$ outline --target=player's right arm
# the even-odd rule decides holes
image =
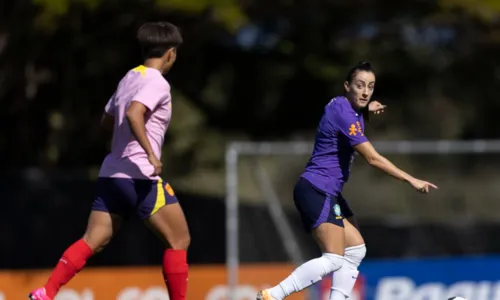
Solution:
[[[126,116],[131,128],[131,130],[138,142],[145,152],[147,154],[149,162],[153,165],[154,169],[152,176],[160,175],[162,171],[162,164],[152,149],[152,147],[146,133],[145,122],[145,114],[149,111],[154,110],[158,104],[162,101],[165,96],[165,93],[160,93],[158,87],[153,83],[147,84],[135,95],[126,112]]]
[[[127,108],[126,116],[131,128],[131,130],[140,145],[146,153],[150,162],[154,168],[154,172],[150,175],[155,176],[161,175],[162,170],[162,163],[154,153],[152,149],[151,145],[146,133],[145,122],[144,116],[148,110],[145,105],[138,101],[133,100],[131,103],[128,109]]]
[[[146,133],[145,122],[145,114],[147,113],[147,109],[145,105],[138,101],[133,100],[127,110],[126,114],[127,120],[128,120],[133,133],[135,137],[141,146],[148,156],[154,155],[151,145]]]

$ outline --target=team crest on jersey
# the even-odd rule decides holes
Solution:
[[[349,135],[352,136],[356,136],[357,134],[357,129],[355,124],[352,124],[349,129]]]
[[[357,130],[359,134],[360,133],[361,136],[364,136],[361,126],[360,122],[358,121],[356,122],[357,126]]]
[[[333,208],[334,214],[338,217],[342,216],[341,215],[341,210],[339,205],[337,204],[335,204]]]
[[[364,136],[364,134],[362,130],[361,125],[359,121],[357,121],[356,124],[351,124],[349,128],[349,135],[352,136],[357,136],[358,132],[361,136]]]

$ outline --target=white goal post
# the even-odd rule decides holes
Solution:
[[[311,142],[305,142],[296,141],[292,142],[233,142],[228,145],[225,153],[226,175],[226,257],[227,277],[229,292],[228,300],[237,300],[236,295],[238,281],[239,259],[239,227],[238,204],[238,168],[239,156],[258,156],[273,155],[277,156],[290,155],[307,155],[311,153],[313,145]],[[442,140],[434,141],[384,141],[374,142],[374,146],[380,153],[389,154],[463,154],[500,153],[500,140],[468,140],[464,141]]]

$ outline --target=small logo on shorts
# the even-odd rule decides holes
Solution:
[[[168,182],[165,186],[165,189],[169,196],[173,197],[174,196],[174,192],[172,188]]]
[[[341,210],[339,205],[337,204],[335,204],[333,208],[334,213],[337,217],[338,218],[340,217],[341,219]]]

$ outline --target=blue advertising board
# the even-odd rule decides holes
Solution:
[[[460,296],[469,300],[500,300],[500,256],[483,256],[479,257],[462,257],[446,258],[399,260],[369,260],[362,263],[360,269],[360,277],[350,300],[445,300],[452,296]],[[311,291],[316,295],[312,300],[323,300],[328,299],[330,278],[325,278],[324,282]]]
[[[404,260],[368,261],[360,266],[360,272],[364,279],[364,298],[368,300],[443,300],[453,296],[460,296],[470,300],[500,300],[500,257],[463,257],[460,258],[424,259]]]

